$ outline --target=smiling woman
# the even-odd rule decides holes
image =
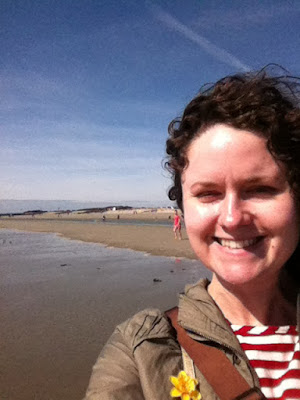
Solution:
[[[297,258],[299,251],[300,147],[300,100],[298,94],[299,80],[288,76],[274,77],[263,71],[227,77],[205,90],[189,103],[181,118],[174,120],[169,127],[170,137],[167,142],[168,166],[175,182],[169,193],[170,198],[176,201],[182,210],[190,243],[196,255],[213,274],[211,282],[205,280],[187,287],[185,294],[180,298],[178,316],[176,312],[169,314],[171,320],[158,310],[144,310],[118,327],[103,350],[95,366],[86,396],[87,400],[119,400],[127,398],[138,400],[166,399],[171,396],[183,399],[224,399],[243,398],[250,392],[257,393],[253,398],[300,399],[300,368],[299,323],[297,319],[297,299],[300,279]],[[176,381],[175,389],[170,386]]]
[[[260,285],[262,293],[266,293],[266,282],[273,287],[277,287],[278,273],[295,249],[298,243],[299,229],[296,204],[286,178],[284,164],[275,162],[266,146],[266,140],[259,135],[225,125],[217,124],[209,128],[192,142],[186,151],[189,162],[182,176],[183,204],[187,231],[190,242],[195,252],[207,268],[215,273],[209,289],[211,295],[221,287],[226,287],[231,293],[243,286],[243,290],[250,293],[253,286],[257,292]],[[228,304],[226,299],[221,308],[227,318],[232,321],[232,304]],[[247,325],[259,322],[258,316],[248,315]],[[277,309],[275,317],[279,320],[281,311]],[[234,322],[235,323],[244,322],[242,317]],[[282,318],[287,317],[284,311]]]

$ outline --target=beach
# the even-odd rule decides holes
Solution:
[[[45,215],[40,217],[33,217],[0,219],[1,295],[1,319],[0,400],[78,400],[83,398],[93,366],[101,349],[117,324],[125,320],[139,310],[150,307],[155,307],[164,310],[176,305],[178,294],[184,290],[184,286],[210,274],[193,257],[187,240],[175,242],[170,225],[146,225],[147,218],[139,219],[139,225],[109,225],[110,218],[104,223],[99,218],[87,218],[87,223],[71,215],[63,217]],[[169,220],[167,216],[160,221]],[[148,222],[153,220],[150,214]]]
[[[0,218],[0,228],[13,229],[35,232],[49,232],[56,233],[66,238],[80,240],[86,242],[99,243],[118,248],[127,248],[148,253],[153,255],[157,255],[183,257],[191,259],[195,259],[195,255],[190,247],[184,227],[183,230],[183,240],[175,242],[172,230],[172,220],[173,214],[171,211],[155,212],[148,211],[138,213],[117,211],[103,214],[97,213],[84,214],[78,213],[64,214],[48,213],[38,216],[33,217],[29,216],[20,217],[4,218]],[[105,215],[105,223],[101,218]],[[120,219],[117,218],[119,214]]]

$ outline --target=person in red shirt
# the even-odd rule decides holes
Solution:
[[[175,210],[174,219],[173,230],[175,239],[179,238],[179,240],[182,240],[181,229],[181,219],[179,215],[177,210]]]

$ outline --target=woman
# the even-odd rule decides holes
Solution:
[[[175,210],[174,215],[173,227],[174,237],[175,239],[179,238],[179,240],[182,240],[181,229],[181,219],[179,215],[177,210]]]
[[[206,350],[213,348],[225,355],[240,377],[246,381],[250,389],[269,399],[300,399],[300,370],[299,329],[297,325],[297,294],[299,287],[299,268],[296,261],[299,249],[300,119],[299,97],[294,92],[297,88],[297,80],[289,77],[272,77],[263,72],[225,77],[209,89],[202,92],[188,104],[181,118],[173,121],[169,127],[170,138],[167,142],[168,166],[173,174],[174,184],[168,195],[184,210],[187,235],[197,256],[213,274],[212,281],[203,280],[186,288],[185,294],[180,297],[178,322],[194,343],[201,342]],[[140,312],[117,328],[103,350],[94,368],[85,400],[122,400],[126,399],[145,400],[176,398],[188,399],[220,399],[218,384],[226,371],[215,361],[216,384],[212,384],[201,365],[195,364],[178,343],[176,333],[167,317],[158,310],[151,309]],[[195,378],[182,372],[184,368],[195,373]],[[247,398],[245,393],[238,398]]]

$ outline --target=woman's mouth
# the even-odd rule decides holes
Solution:
[[[227,247],[233,249],[241,249],[249,247],[256,244],[261,240],[263,239],[263,236],[257,236],[259,237],[243,240],[238,240],[226,239],[215,237],[214,238],[215,241],[219,243],[222,247]]]

